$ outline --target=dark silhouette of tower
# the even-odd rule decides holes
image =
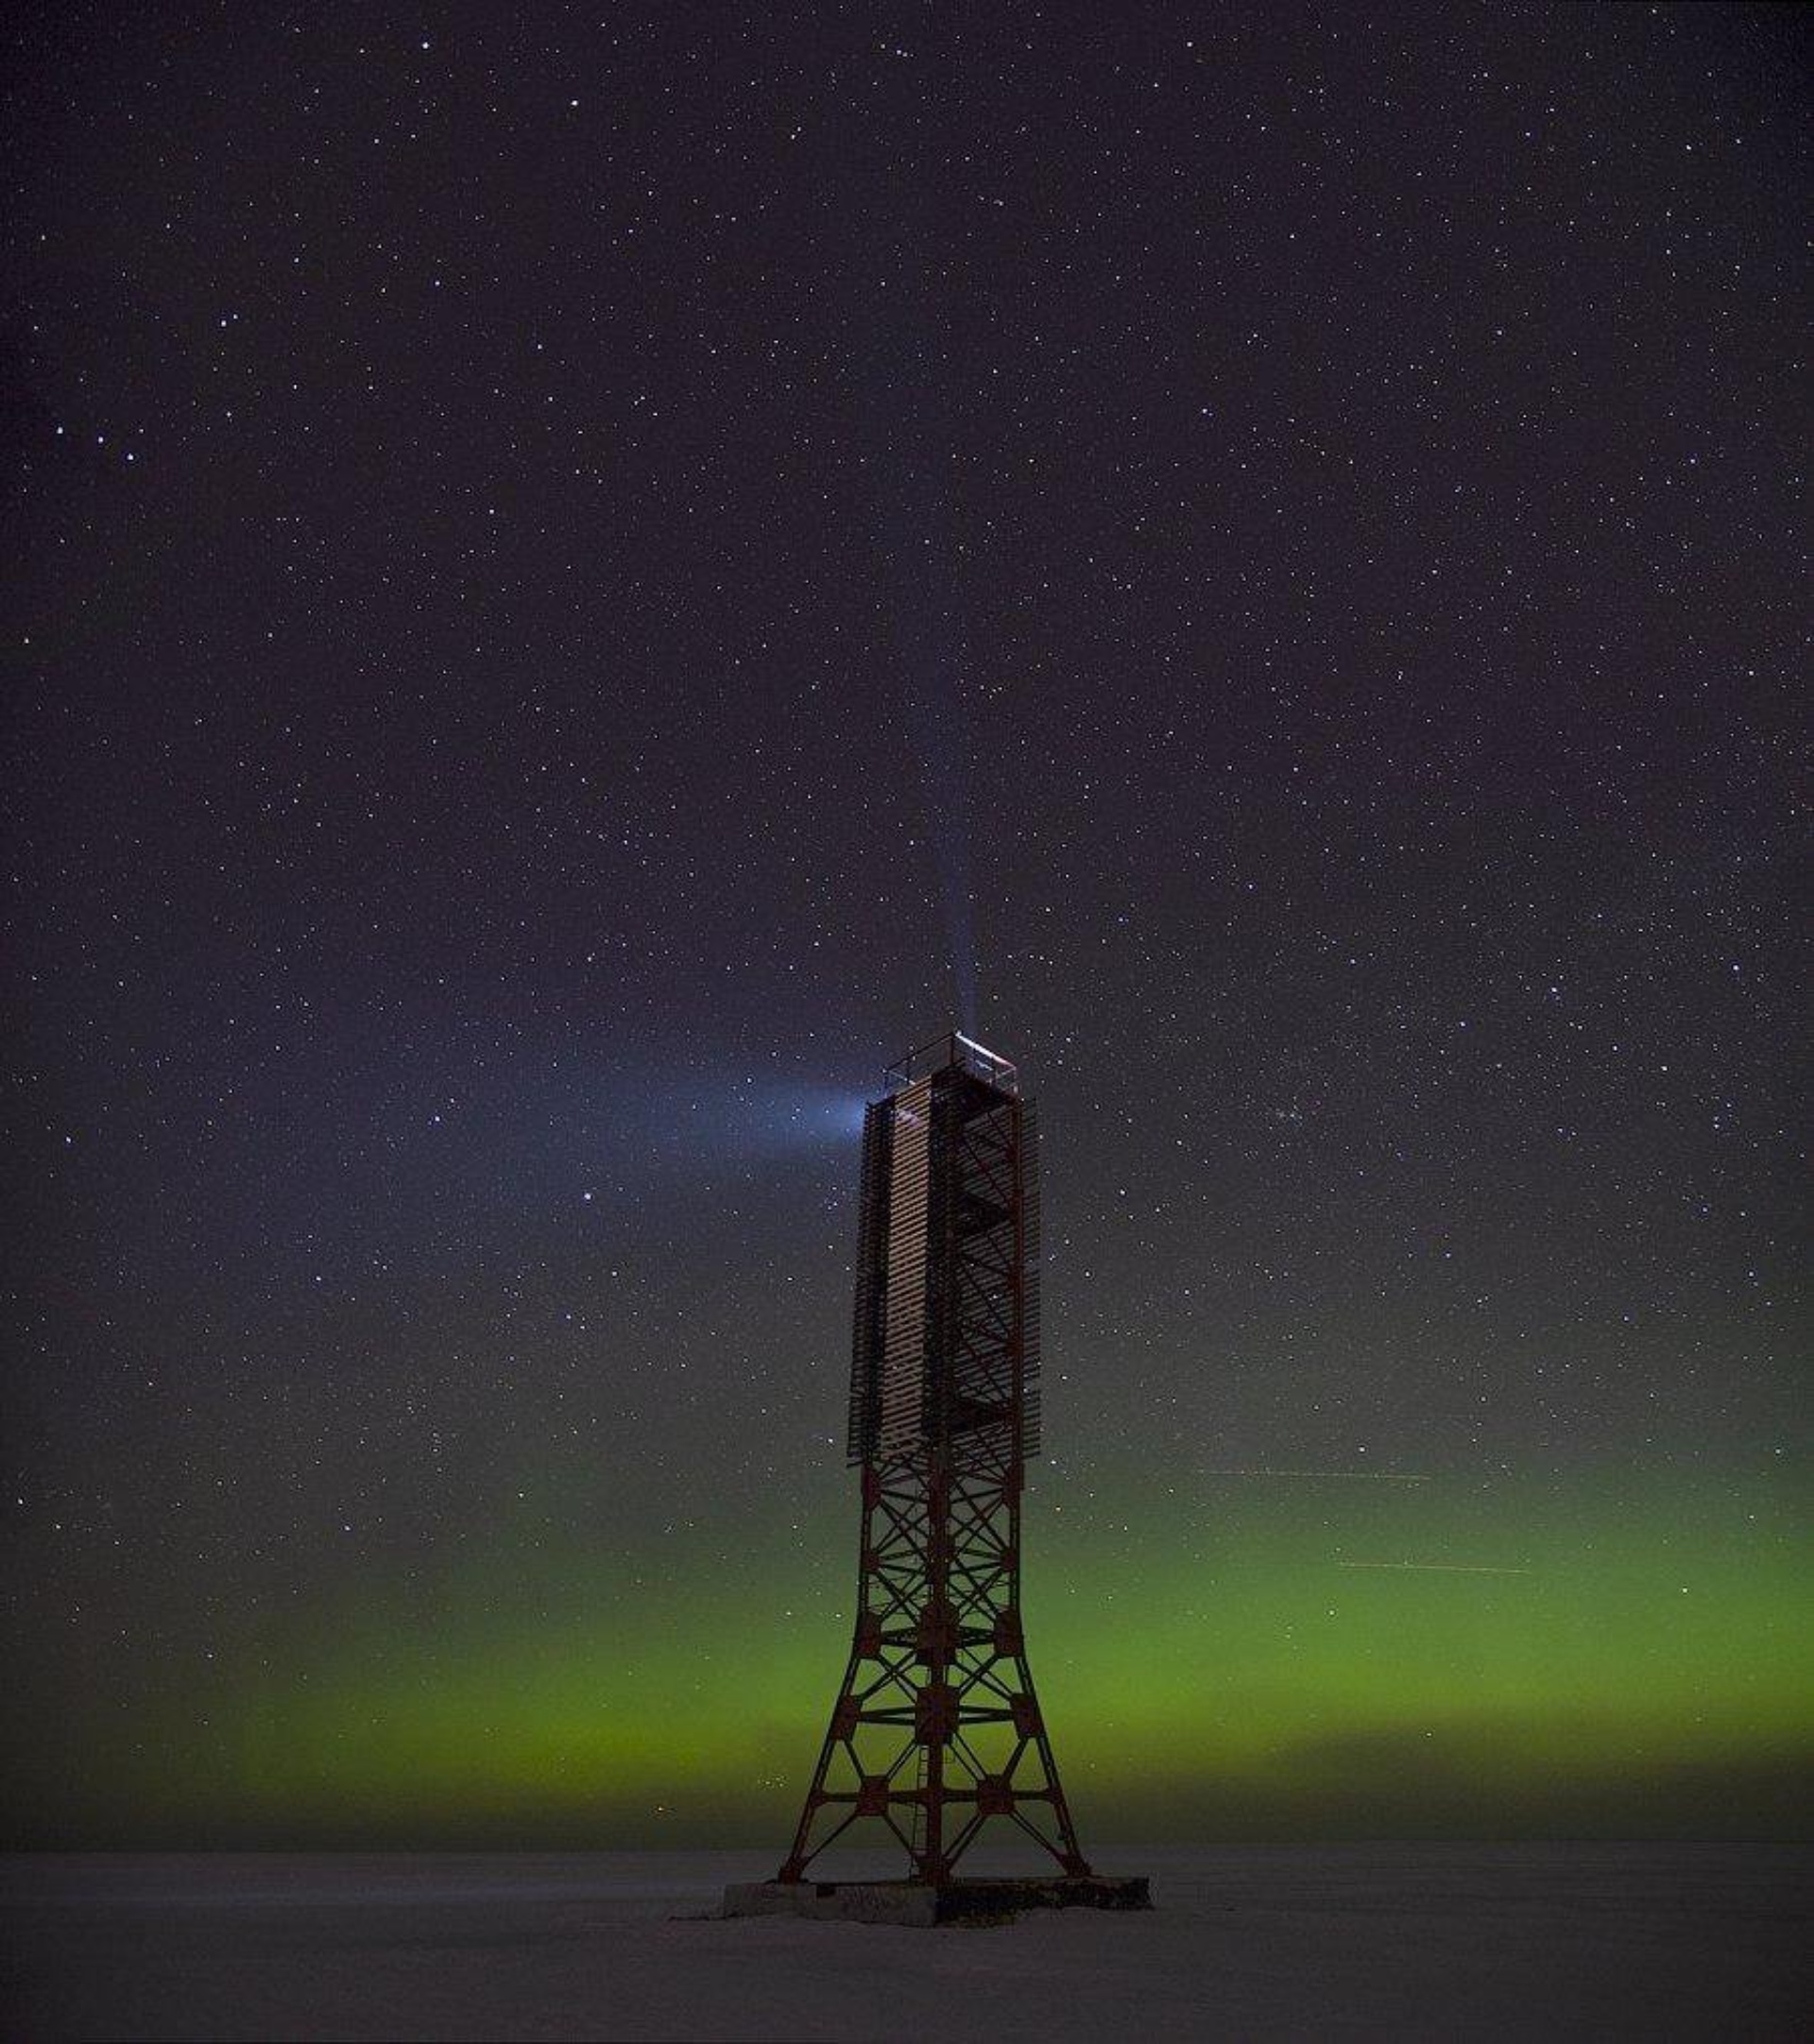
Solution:
[[[800,1883],[817,1854],[864,1818],[879,1820],[907,1852],[913,1881],[941,1888],[991,1819],[1045,1847],[1065,1878],[1087,1877],[1028,1664],[1019,1606],[1021,1504],[1026,1461],[1039,1452],[1038,1181],[1035,1106],[1020,1096],[1014,1066],[954,1032],[889,1069],[890,1092],[868,1107],[864,1127],[847,1458],[863,1471],[858,1612],[848,1658],[781,1882]]]

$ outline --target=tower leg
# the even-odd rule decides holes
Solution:
[[[1018,1610],[1019,1484],[1005,1474],[947,1478],[910,1459],[865,1468],[858,1606],[852,1647],[780,1881],[800,1882],[818,1855],[864,1818],[877,1820],[905,1851],[913,1880],[944,1887],[990,1822],[1001,1819],[1048,1852],[1065,1876],[1087,1875],[1028,1665]]]

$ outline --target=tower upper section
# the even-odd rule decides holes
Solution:
[[[889,1067],[890,1092],[866,1109],[847,1449],[853,1464],[924,1457],[954,1472],[1015,1470],[1038,1449],[1038,1211],[1035,1108],[1020,1095],[1013,1064],[954,1031]]]
[[[920,1078],[943,1071],[963,1071],[1010,1095],[1018,1092],[1017,1067],[961,1032],[952,1031],[933,1039],[887,1068],[885,1075],[891,1091],[899,1091]]]

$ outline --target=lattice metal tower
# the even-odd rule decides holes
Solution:
[[[1038,1453],[1038,1198],[1035,1106],[1020,1097],[1014,1067],[960,1034],[948,1035],[889,1069],[890,1093],[868,1107],[864,1129],[847,1459],[862,1469],[862,1532],[853,1644],[781,1881],[800,1882],[816,1855],[861,1819],[879,1819],[908,1852],[912,1879],[942,1887],[989,1820],[1001,1819],[1044,1847],[1066,1876],[1087,1876],[1028,1667],[1020,1614],[1020,1507],[1026,1460]]]

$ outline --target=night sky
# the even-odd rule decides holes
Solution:
[[[785,1845],[843,1661],[855,1582],[856,1493],[841,1454],[860,1111],[887,1060],[958,1021],[1019,1063],[1045,1119],[1049,1454],[1028,1492],[1028,1642],[1084,1839],[1771,1833],[1801,1823],[1814,1726],[1799,1275],[1793,782],[1802,436],[1791,380],[1807,178],[1805,20],[1750,8],[495,7],[56,6],[12,16],[5,108],[7,1262],[0,1742],[6,1843],[42,1845]]]

